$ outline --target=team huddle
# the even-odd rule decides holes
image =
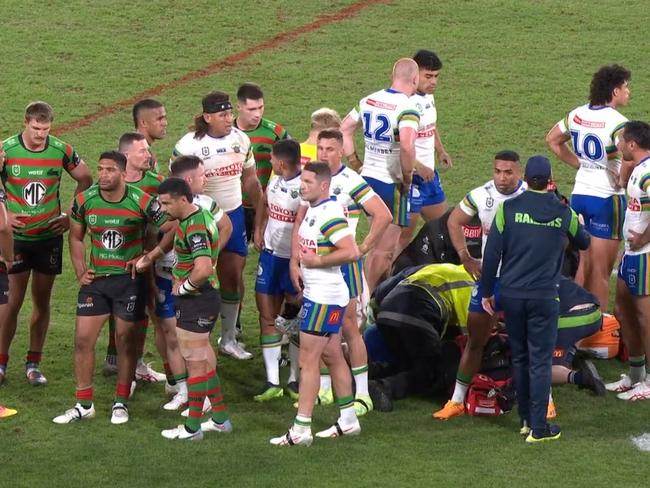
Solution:
[[[49,134],[54,112],[46,102],[32,102],[26,109],[24,131],[2,142],[3,190],[0,194],[0,252],[6,268],[0,271],[0,385],[7,378],[10,348],[30,277],[33,307],[25,372],[28,383],[42,386],[48,382],[40,366],[50,317],[50,299],[55,277],[62,272],[63,234],[67,232],[71,262],[79,283],[74,344],[75,405],[52,419],[55,424],[67,424],[95,417],[93,380],[97,339],[108,321],[109,342],[103,372],[117,377],[111,423],[129,422],[129,401],[138,380],[165,382],[165,410],[180,411],[186,422],[160,433],[167,439],[201,440],[206,432],[229,433],[233,428],[221,389],[211,331],[220,319],[219,352],[241,361],[254,357],[240,341],[244,267],[251,245],[260,253],[254,287],[266,381],[254,401],[265,402],[289,395],[298,411],[287,432],[269,441],[278,446],[311,445],[313,405],[337,402],[340,414],[331,426],[314,434],[321,439],[360,434],[362,416],[431,383],[444,339],[465,329],[468,341],[454,368],[455,386],[451,399],[433,417],[444,420],[464,414],[467,393],[499,315],[504,315],[511,345],[522,432],[528,443],[560,438],[559,428],[546,422],[555,415],[549,384],[576,383],[604,395],[605,388],[631,400],[650,398],[650,386],[645,381],[645,353],[650,344],[642,319],[648,311],[649,197],[650,125],[629,121],[615,109],[628,103],[630,72],[618,65],[603,67],[593,77],[589,104],[570,112],[546,136],[550,148],[561,160],[578,169],[570,208],[546,189],[552,182],[550,161],[541,155],[529,159],[523,180],[518,153],[507,149],[495,155],[493,179],[469,193],[450,214],[436,165],[453,166],[441,140],[433,94],[443,64],[434,52],[424,50],[394,63],[391,86],[366,96],[342,120],[335,111],[323,107],[312,114],[309,138],[300,145],[282,126],[264,117],[264,95],[259,86],[248,82],[239,87],[235,108],[224,91],[206,94],[191,131],[177,141],[164,178],[151,146],[167,134],[167,113],[163,104],[151,98],[133,105],[134,131],[121,134],[117,147],[99,155],[96,180],[72,146]],[[626,239],[617,288],[617,314],[630,355],[630,373],[605,386],[590,361],[575,369],[571,366],[576,341],[599,330],[608,304],[608,279],[615,264],[621,239]],[[420,216],[427,222],[444,221],[458,264],[430,263],[396,273],[393,264],[412,239]],[[393,372],[382,375],[368,366],[373,359],[361,332],[367,321],[393,355]],[[142,360],[149,321],[155,323],[155,344],[166,371],[158,373]],[[582,254],[575,280],[559,280],[567,239]],[[469,253],[465,230],[476,217],[480,221],[483,242],[480,255]],[[64,170],[78,183],[68,211],[58,195]],[[286,348],[290,373],[284,388],[280,381],[280,362]],[[354,148],[357,129],[364,135],[363,159]],[[363,213],[370,224],[364,236],[357,230]],[[525,301],[532,295],[550,301],[531,305]],[[0,406],[0,418],[16,411]],[[545,243],[540,254],[529,241]]]

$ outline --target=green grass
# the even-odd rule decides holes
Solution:
[[[497,419],[463,418],[447,423],[434,422],[429,415],[438,404],[426,398],[401,401],[392,414],[373,413],[362,420],[362,437],[335,442],[321,441],[308,450],[273,450],[267,439],[284,431],[295,413],[288,400],[260,406],[250,400],[264,381],[252,289],[256,255],[251,255],[247,268],[244,320],[246,341],[256,356],[249,364],[222,359],[221,372],[236,431],[230,436],[212,436],[194,445],[163,441],[158,432],[180,422],[175,416],[162,411],[163,394],[161,385],[144,385],[130,404],[132,419],[125,427],[113,427],[108,420],[114,381],[96,376],[98,417],[92,421],[69,426],[55,426],[50,419],[73,404],[72,346],[77,285],[68,262],[56,284],[51,327],[43,365],[51,385],[41,389],[27,387],[22,370],[30,308],[26,302],[13,348],[7,384],[0,389],[0,401],[19,409],[19,416],[0,422],[0,486],[188,486],[287,486],[347,484],[358,486],[497,486],[510,485],[639,486],[640,466],[648,457],[631,446],[629,436],[649,429],[647,404],[623,404],[612,396],[600,400],[569,386],[554,389],[564,440],[547,446],[525,446],[515,431],[518,422],[514,414]],[[645,2],[583,1],[404,1],[369,7],[356,16],[303,35],[279,47],[256,54],[224,70],[163,92],[159,98],[166,104],[170,120],[169,136],[154,147],[163,162],[198,110],[202,94],[217,88],[233,93],[241,81],[258,81],[266,92],[267,117],[284,124],[298,140],[307,136],[309,113],[321,106],[331,106],[344,115],[361,97],[387,84],[392,61],[423,47],[436,49],[445,65],[436,96],[441,134],[456,166],[442,177],[450,203],[457,202],[465,192],[490,178],[492,157],[499,149],[512,148],[525,157],[546,151],[544,133],[571,108],[585,101],[591,74],[602,64],[620,62],[633,70],[632,104],[623,111],[630,118],[645,118],[650,95],[646,54],[642,41],[647,26]],[[0,125],[3,138],[19,130],[25,104],[34,99],[45,99],[55,107],[57,124],[67,123],[161,83],[167,82],[353,2],[349,1],[175,2],[9,1],[4,2],[0,37],[3,49]],[[93,168],[100,152],[115,145],[120,134],[131,128],[129,110],[122,110],[64,136]],[[573,171],[555,160],[554,169],[562,191],[570,193]],[[314,417],[315,428],[328,425],[337,415],[334,408],[317,408]],[[609,379],[623,367],[616,362],[598,364]],[[148,359],[161,366],[150,340]],[[72,184],[67,180],[62,191],[66,200],[71,196]],[[97,359],[103,355],[107,339],[103,333]]]

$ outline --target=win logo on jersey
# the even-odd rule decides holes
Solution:
[[[28,205],[32,207],[36,207],[44,197],[46,192],[46,189],[43,183],[39,182],[30,182],[24,187],[23,192],[23,198]]]
[[[110,229],[103,232],[101,237],[102,243],[104,248],[110,250],[115,250],[120,248],[124,242],[124,238],[121,232],[113,229]]]

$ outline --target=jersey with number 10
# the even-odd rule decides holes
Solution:
[[[211,212],[199,206],[195,212],[179,222],[175,238],[175,251],[177,259],[172,272],[174,280],[181,281],[188,279],[194,266],[194,262],[197,257],[206,256],[211,258],[213,266],[211,274],[208,279],[209,284],[214,288],[218,288],[215,267],[218,256],[218,241],[219,235],[216,222]]]
[[[156,199],[135,187],[126,184],[124,198],[117,202],[106,201],[102,196],[99,186],[94,185],[76,196],[73,203],[71,217],[73,221],[84,226],[91,239],[90,266],[97,276],[121,275],[129,272],[125,268],[127,262],[142,254],[145,229],[148,221],[160,227],[166,219]]]
[[[399,130],[405,128],[411,128],[417,132],[419,125],[420,115],[412,99],[403,93],[389,88],[374,93],[362,99],[357,107],[348,114],[354,121],[362,120],[365,147],[362,176],[373,178],[386,183],[397,183],[401,178]]]
[[[589,104],[578,107],[571,112],[557,124],[562,133],[571,137],[574,152],[579,159],[580,165],[576,176],[573,194],[593,196],[603,198],[618,194],[624,194],[624,190],[615,188],[613,184],[616,180],[620,169],[620,163],[619,154],[616,147],[618,133],[628,119],[614,109],[608,106],[594,107]]]
[[[26,148],[22,138],[22,133],[9,138],[3,142],[6,158],[4,172],[8,212],[25,215],[21,220],[26,226],[14,230],[14,238],[19,240],[34,241],[48,239],[57,235],[48,229],[49,221],[61,215],[61,206],[59,194],[61,177],[63,170],[69,173],[79,165],[80,159],[73,147],[52,136],[48,136],[44,149],[40,151],[32,151]]]

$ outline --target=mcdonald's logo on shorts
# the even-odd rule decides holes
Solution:
[[[341,311],[339,310],[333,310],[335,311],[330,312],[329,317],[328,315],[327,323],[331,325],[337,324],[340,322],[341,318]]]

